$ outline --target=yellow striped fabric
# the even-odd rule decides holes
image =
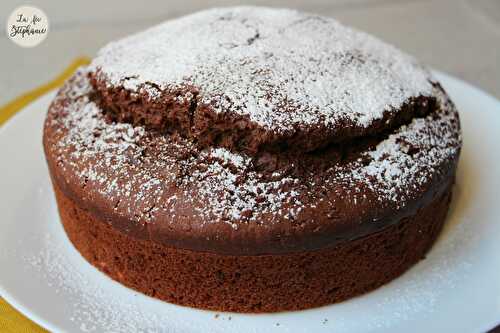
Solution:
[[[68,78],[73,74],[78,67],[85,65],[89,63],[89,59],[85,57],[81,57],[76,59],[57,77],[53,80],[30,91],[16,98],[12,101],[1,107],[0,108],[0,126],[4,123],[16,113],[29,104],[41,96],[54,89],[58,87]]]

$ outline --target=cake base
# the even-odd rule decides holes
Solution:
[[[273,312],[305,309],[338,302],[372,290],[399,276],[422,258],[431,247],[443,225],[451,198],[451,184],[427,205],[418,210],[416,214],[388,227],[377,233],[321,250],[277,255],[235,256],[167,247],[148,240],[136,239],[116,230],[105,221],[97,218],[90,212],[81,208],[69,198],[54,183],[54,188],[60,215],[64,228],[71,242],[87,261],[118,282],[150,296],[181,305],[220,311],[249,312]]]

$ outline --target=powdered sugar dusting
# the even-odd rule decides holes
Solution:
[[[232,152],[222,148],[207,148],[200,151],[185,139],[173,140],[169,135],[154,135],[140,127],[119,123],[107,123],[100,108],[89,99],[90,85],[86,76],[86,70],[82,70],[74,79],[63,88],[54,103],[66,102],[62,112],[52,108],[48,115],[57,137],[52,148],[68,180],[75,179],[75,183],[85,188],[86,200],[109,203],[116,212],[128,218],[133,217],[140,223],[148,223],[160,219],[165,223],[176,224],[186,218],[199,224],[227,223],[237,230],[242,223],[266,221],[273,224],[286,220],[301,220],[302,212],[313,210],[319,206],[336,208],[336,200],[352,200],[349,205],[363,207],[370,201],[377,200],[383,205],[391,205],[397,210],[413,197],[423,195],[417,191],[441,175],[444,164],[457,157],[461,142],[457,112],[442,91],[436,87],[432,93],[438,102],[439,110],[427,117],[414,119],[409,125],[403,126],[380,142],[376,148],[361,153],[358,160],[335,163],[318,178],[313,169],[300,177],[278,170],[267,176],[256,169],[254,159],[242,153]]]
[[[226,149],[222,148],[215,148],[210,152],[209,156],[221,159],[223,163],[230,163],[237,167],[244,167],[244,166],[249,164],[250,160],[250,159],[241,155],[236,154],[232,153]]]
[[[370,158],[370,163],[360,168],[354,168],[352,178],[359,180],[370,178],[375,180],[375,185],[370,185],[379,194],[379,198],[389,198],[393,201],[404,203],[406,198],[410,197],[414,191],[425,184],[433,177],[441,173],[442,163],[457,155],[461,144],[461,138],[459,134],[458,118],[447,98],[442,91],[436,89],[434,93],[442,110],[440,116],[437,120],[432,116],[416,119],[407,126],[403,126],[395,133],[379,144],[375,150],[366,153]],[[412,154],[409,150],[409,146],[416,151]]]
[[[188,204],[203,221],[224,221],[236,229],[235,221],[253,219],[253,211],[276,214],[284,204],[291,205],[301,203],[294,198],[298,195],[297,191],[287,189],[286,184],[295,185],[298,179],[282,176],[277,172],[271,180],[262,181],[259,174],[251,170],[253,160],[242,154],[236,154],[222,148],[209,148],[198,153],[189,142],[172,142],[165,136],[149,137],[142,127],[136,127],[122,123],[106,123],[102,111],[88,97],[90,86],[84,70],[76,75],[75,80],[63,88],[55,103],[67,96],[73,96],[72,103],[68,103],[64,116],[53,119],[51,123],[61,135],[55,148],[60,168],[77,179],[77,184],[86,189],[90,201],[101,197],[105,202],[114,203],[115,212],[130,216],[135,216],[138,222],[144,223],[150,221],[158,211],[167,212],[170,219],[174,224],[177,218],[176,212]],[[144,149],[149,144],[154,144],[157,150],[150,157]],[[182,201],[175,193],[171,193],[172,185],[182,191]],[[187,153],[186,157],[179,156]]]
[[[225,158],[222,163],[217,161],[208,165],[206,170],[195,170],[187,180],[189,183],[198,182],[201,196],[207,198],[210,209],[216,217],[226,216],[232,222],[253,217],[253,213],[257,210],[262,214],[275,213],[285,204],[292,205],[301,203],[297,198],[299,194],[297,191],[284,191],[287,185],[295,185],[299,180],[289,177],[276,177],[276,180],[266,181],[261,181],[257,173],[247,168],[251,163],[249,159],[220,148],[208,152],[208,156],[217,157],[222,154]],[[236,167],[236,171],[232,170],[226,163]],[[206,208],[198,208],[201,214],[205,212]],[[237,224],[232,224],[233,228],[237,229]]]
[[[412,97],[432,94],[431,75],[411,57],[367,34],[350,29],[329,18],[290,10],[253,7],[234,7],[208,10],[167,22],[138,34],[110,44],[101,50],[91,66],[92,71],[98,70],[110,86],[122,86],[131,91],[147,91],[153,99],[157,97],[160,89],[185,93],[181,87],[190,86],[199,90],[198,103],[209,104],[219,113],[234,113],[245,116],[266,129],[277,132],[294,131],[297,126],[304,127],[318,125],[334,127],[347,122],[359,127],[367,127],[386,112],[397,112],[402,104]]]
[[[41,252],[31,257],[24,258],[25,261],[38,270],[38,274],[43,273],[49,287],[57,294],[61,293],[69,296],[75,300],[67,304],[69,320],[77,325],[81,332],[99,332],[102,328],[106,328],[106,332],[132,332],[140,329],[144,332],[157,332],[161,328],[165,318],[157,314],[145,311],[131,300],[129,292],[122,301],[117,295],[110,292],[94,281],[89,281],[89,272],[82,269],[81,262],[73,260],[68,254],[65,244],[47,232],[44,236]]]

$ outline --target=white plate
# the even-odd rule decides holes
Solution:
[[[69,331],[124,332],[137,331],[168,332],[266,332],[272,329],[279,332],[481,332],[491,328],[500,322],[500,149],[500,103],[484,93],[456,79],[437,73],[438,77],[457,105],[461,116],[464,144],[451,211],[444,231],[427,258],[396,280],[375,291],[342,303],[310,310],[275,314],[247,315],[197,310],[165,303],[132,291],[111,280],[88,264],[69,243],[60,224],[41,146],[41,129],[46,110],[53,94],[47,95],[29,106],[4,126],[0,133],[1,172],[0,177],[0,227],[0,295],[34,321],[52,331]]]

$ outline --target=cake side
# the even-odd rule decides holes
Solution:
[[[153,297],[177,304],[219,311],[252,312],[273,312],[305,309],[338,302],[372,290],[399,276],[425,256],[439,234],[446,216],[451,196],[452,183],[449,183],[444,192],[414,214],[385,229],[362,238],[320,250],[295,253],[252,256],[229,255],[172,248],[153,242],[132,237],[115,229],[107,221],[80,207],[55,186],[55,191],[62,223],[69,238],[78,251],[93,265],[118,282]]]

